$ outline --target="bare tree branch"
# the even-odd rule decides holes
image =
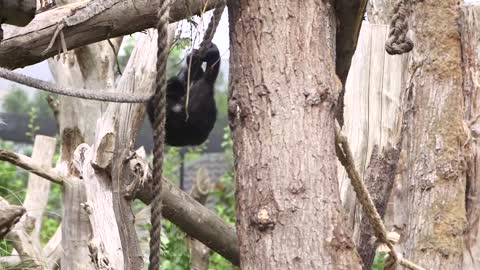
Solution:
[[[11,26],[5,26],[5,35],[0,47],[0,66],[11,69],[27,66],[40,62],[59,53],[59,48],[55,45],[44,54],[41,52],[46,49],[52,38],[59,22],[76,11],[85,8],[89,1],[85,1],[66,5],[38,14],[34,20],[26,27],[22,28]],[[151,7],[157,6],[157,2],[152,0],[120,0],[109,9],[86,21],[77,25],[63,28],[66,46],[70,50],[103,40],[134,33],[154,26],[157,22],[156,9]],[[176,0],[170,10],[171,23],[211,9],[217,4],[218,0]]]
[[[0,160],[9,162],[30,172],[55,183],[60,184],[67,182],[67,179],[60,175],[50,166],[44,165],[38,162],[27,156],[9,151],[8,150],[0,149]]]

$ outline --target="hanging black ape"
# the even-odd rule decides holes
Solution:
[[[214,126],[216,119],[217,111],[214,96],[214,85],[219,72],[220,64],[220,56],[218,48],[215,44],[211,43],[204,55],[199,55],[198,50],[193,50],[187,58],[187,65],[181,69],[177,76],[169,79],[167,83],[167,87],[166,100],[167,104],[166,111],[166,128],[165,144],[172,146],[184,146],[199,145],[205,142]],[[155,115],[154,113],[156,105],[151,98],[147,105],[147,112],[151,123],[153,124]],[[188,70],[190,64],[190,91],[187,111],[185,106],[187,90]],[[204,72],[202,66],[203,62],[206,62],[206,67]]]

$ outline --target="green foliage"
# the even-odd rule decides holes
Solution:
[[[161,240],[162,244],[162,262],[161,269],[168,270],[179,270],[190,269],[189,251],[185,233],[178,229],[175,225],[168,221],[165,221],[163,225],[163,232]]]
[[[38,116],[36,107],[31,107],[28,113],[29,119],[27,126],[29,129],[30,130],[26,132],[26,135],[31,138],[32,142],[34,141],[35,136],[36,132],[41,128],[35,124],[35,122]]]
[[[374,261],[372,265],[372,270],[382,270],[384,269],[385,259],[386,256],[388,254],[384,252],[377,252],[375,255]]]
[[[18,205],[22,203],[24,199],[26,186],[28,175],[26,171],[19,169],[15,166],[7,162],[0,162],[0,196],[6,199],[12,204]],[[9,142],[0,141],[0,149],[10,150],[14,150],[14,144]]]
[[[18,87],[15,86],[11,87],[9,93],[5,95],[2,103],[3,111],[8,112],[20,114],[26,114],[29,110],[31,106],[29,97],[24,90]]]
[[[0,196],[6,199],[9,203],[17,205],[21,205],[24,200],[25,196],[25,192],[28,175],[27,171],[20,170],[15,166],[7,162],[0,162]],[[10,255],[13,247],[12,247],[11,243],[5,240],[0,240],[0,256],[6,256]],[[0,149],[10,150],[14,150],[14,144],[9,142],[5,142],[0,140]]]
[[[53,118],[53,113],[48,104],[47,99],[50,96],[56,98],[56,95],[52,95],[46,92],[42,91],[36,91],[32,98],[29,96],[24,89],[16,86],[12,86],[9,91],[5,96],[2,103],[3,111],[23,115],[28,115],[32,118],[34,113],[33,122],[36,118],[43,117],[49,117]]]

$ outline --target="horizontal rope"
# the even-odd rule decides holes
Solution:
[[[92,100],[125,103],[145,103],[150,99],[151,95],[147,94],[129,93],[130,94],[116,92],[86,89],[77,89],[61,87],[52,83],[20,74],[4,68],[0,68],[0,77],[24,85],[56,94]]]

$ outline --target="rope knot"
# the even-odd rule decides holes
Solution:
[[[410,9],[408,6],[410,0],[399,0],[396,4],[394,8],[392,20],[390,26],[390,31],[387,40],[385,44],[385,49],[390,55],[401,54],[409,52],[413,49],[414,45],[413,41],[407,36],[407,33],[409,28],[407,19],[410,14]]]

